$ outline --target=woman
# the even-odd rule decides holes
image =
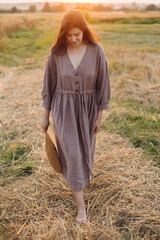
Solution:
[[[102,46],[98,43],[99,37],[90,30],[82,13],[78,10],[71,10],[66,12],[62,20],[60,28],[55,41],[51,48],[46,65],[43,81],[42,98],[43,100],[42,105],[45,109],[44,116],[42,123],[42,129],[46,132],[49,125],[49,118],[50,110],[52,110],[53,123],[62,169],[63,176],[67,181],[70,188],[72,189],[76,199],[78,210],[76,221],[80,223],[87,221],[86,211],[83,196],[83,189],[89,185],[90,190],[90,173],[93,178],[92,170],[94,161],[96,134],[99,131],[102,117],[102,110],[109,108],[110,92],[110,87],[107,62]]]

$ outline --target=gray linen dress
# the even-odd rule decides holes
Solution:
[[[90,190],[90,173],[93,177],[92,171],[94,160],[95,150],[96,134],[93,134],[95,123],[98,111],[109,108],[110,92],[110,86],[107,62],[103,48],[98,42],[94,45],[92,44],[88,44],[79,66],[75,69],[67,53],[60,56],[53,54],[51,51],[47,60],[45,70],[43,81],[42,96],[42,106],[52,111],[53,124],[56,137],[57,145],[61,163],[63,176],[67,181],[70,188],[75,191],[80,191],[89,185],[89,192]]]

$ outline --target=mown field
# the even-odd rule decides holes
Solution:
[[[111,108],[104,111],[101,131],[97,135],[97,146],[95,164],[95,177],[92,181],[93,194],[91,198],[86,190],[85,192],[87,209],[90,223],[84,226],[78,226],[75,222],[75,211],[74,198],[65,181],[57,174],[53,172],[48,163],[44,151],[44,135],[41,129],[41,122],[43,111],[41,104],[41,91],[45,62],[48,51],[57,32],[63,13],[5,14],[0,15],[0,87],[1,91],[0,100],[1,104],[0,109],[1,114],[0,121],[1,128],[0,139],[0,169],[1,197],[0,239],[108,239],[118,239],[122,240],[137,239],[149,239],[158,240],[160,235],[159,208],[160,199],[159,192],[160,138],[160,28],[160,13],[90,13],[84,12],[89,23],[90,27],[100,35],[108,62],[111,84]]]

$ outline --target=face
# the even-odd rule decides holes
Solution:
[[[78,28],[70,28],[72,29],[68,30],[68,32],[66,36],[67,42],[67,43],[73,47],[77,47],[82,43],[83,39],[83,31],[82,31]]]

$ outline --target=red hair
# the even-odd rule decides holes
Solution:
[[[49,52],[51,51],[55,54],[57,55],[61,55],[65,54],[67,50],[67,46],[66,35],[69,29],[74,28],[79,28],[82,32],[83,30],[83,41],[87,44],[91,43],[92,44],[94,45],[96,42],[100,42],[100,37],[94,32],[90,29],[84,16],[80,10],[74,9],[66,12],[63,17],[58,33],[55,38],[55,40],[52,45]]]

